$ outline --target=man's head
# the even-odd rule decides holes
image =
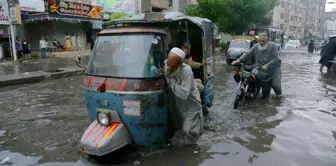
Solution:
[[[44,37],[42,37],[41,40],[44,40]]]
[[[262,51],[265,51],[268,47],[268,37],[266,33],[261,33],[259,36],[259,44],[258,49]]]
[[[262,47],[263,46],[267,45],[268,41],[268,35],[265,33],[261,33],[259,36],[259,43]]]
[[[16,36],[16,40],[19,40],[21,38],[17,37]]]
[[[167,70],[168,74],[171,73],[175,73],[173,72],[179,71],[180,68],[182,64],[185,57],[185,52],[179,48],[175,47],[169,52],[167,59]]]
[[[183,51],[184,51],[186,55],[190,55],[191,45],[186,43],[187,42],[182,42],[184,43],[180,46]]]

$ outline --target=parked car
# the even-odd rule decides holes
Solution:
[[[290,49],[297,49],[301,47],[300,41],[298,40],[290,40],[285,44],[285,48]]]

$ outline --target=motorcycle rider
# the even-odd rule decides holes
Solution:
[[[263,97],[269,97],[271,89],[273,89],[277,97],[279,97],[282,95],[281,82],[281,61],[279,57],[278,56],[278,47],[275,43],[268,41],[268,37],[266,33],[263,33],[259,35],[259,43],[254,45],[249,51],[249,52],[243,55],[238,59],[232,62],[232,65],[236,65],[238,63],[247,61],[250,57],[254,55],[255,57],[257,67],[258,66],[262,66],[262,70],[259,70],[257,74],[258,78],[262,83],[262,91]]]

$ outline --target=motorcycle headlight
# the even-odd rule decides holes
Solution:
[[[107,126],[111,125],[112,121],[111,123],[112,117],[111,119],[111,114],[110,112],[102,111],[97,111],[97,120],[99,124],[103,126]]]

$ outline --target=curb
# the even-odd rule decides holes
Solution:
[[[0,87],[5,87],[5,86],[22,84],[39,82],[47,80],[56,79],[60,78],[65,77],[75,76],[84,74],[85,69],[79,68],[75,67],[77,68],[59,68],[55,70],[43,71],[38,71],[32,72],[28,74],[24,73],[7,75],[3,77],[0,78]]]

